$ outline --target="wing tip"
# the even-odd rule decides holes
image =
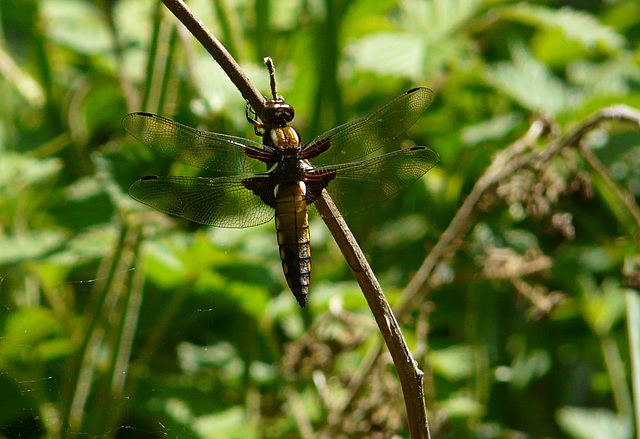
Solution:
[[[415,93],[419,91],[422,91],[429,94],[434,94],[433,90],[430,89],[426,87],[414,87],[406,92],[406,94],[410,94]]]
[[[426,159],[429,166],[426,170],[425,173],[434,167],[440,161],[440,157],[438,153],[430,147],[424,146],[414,146],[407,148],[407,150],[416,152],[416,154],[424,154],[424,158]]]
[[[136,116],[151,117],[155,117],[153,118],[160,117],[152,113],[140,111],[137,112],[133,112],[126,115],[123,119],[123,123],[127,120],[132,118]]]
[[[435,96],[435,95],[434,91],[426,87],[416,87],[407,91],[406,94],[411,94],[421,92],[424,96],[427,102],[427,106],[432,102]]]

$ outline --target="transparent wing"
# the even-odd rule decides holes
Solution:
[[[409,186],[432,168],[439,160],[438,153],[427,147],[420,146],[403,149],[360,162],[313,169],[320,173],[336,171],[336,177],[330,181],[326,189],[343,216],[363,211],[380,203],[395,195],[400,191]]]
[[[382,148],[405,132],[414,123],[433,101],[434,92],[427,88],[414,88],[366,116],[335,128],[319,136],[310,142],[305,148],[306,157],[315,157],[314,152],[319,152],[318,156],[310,161],[315,166],[324,166],[341,163],[352,162],[365,157],[369,154]]]
[[[251,158],[246,154],[264,154],[263,145],[252,140],[198,130],[178,123],[169,119],[149,113],[138,112],[129,114],[123,118],[122,124],[124,129],[134,137],[149,147],[173,159],[192,166],[213,171],[216,176],[228,176],[238,174],[251,174],[264,172],[266,168],[265,164],[258,160]]]
[[[133,183],[129,189],[130,196],[136,200],[168,214],[179,216],[195,222],[221,227],[240,228],[253,226],[265,223],[274,218],[274,210],[263,202],[261,198],[245,187],[243,183],[247,177],[224,177],[216,178],[194,177],[164,176],[153,176],[140,179]]]

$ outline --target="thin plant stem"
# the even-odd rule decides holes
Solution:
[[[381,289],[379,284],[362,251],[329,196],[323,190],[323,196],[316,202],[316,206],[346,259],[367,301],[389,350],[400,379],[409,421],[409,427],[412,438],[430,438],[423,389],[423,372],[419,369],[408,348],[397,320]]]
[[[316,202],[317,206],[360,285],[391,354],[402,385],[411,437],[415,439],[429,438],[428,426],[422,384],[423,374],[418,368],[410,353],[396,319],[373,273],[356,241],[327,193],[323,190],[323,196]],[[232,81],[257,114],[261,114],[264,103],[263,98],[228,52],[181,0],[161,0],[165,4],[209,52]]]
[[[100,322],[102,318],[101,312],[116,275],[120,260],[125,249],[126,238],[129,228],[122,223],[117,244],[112,256],[103,260],[102,268],[108,272],[104,281],[97,284],[90,298],[84,321],[74,338],[82,337],[78,344],[78,360],[72,362],[66,378],[69,388],[65,390],[69,393],[62,400],[63,405],[60,438],[68,433],[68,429],[76,432],[80,426],[81,417],[78,410],[79,402],[85,399],[83,395],[87,394],[90,387],[88,379],[88,371],[87,367],[89,359],[93,358],[97,344],[102,338],[100,327]],[[101,274],[97,278],[102,279]]]
[[[630,215],[635,223],[636,233],[640,233],[640,210],[632,194],[626,191],[615,182],[606,168],[589,148],[582,141],[579,150],[580,154],[587,163],[592,169],[604,182],[613,195],[623,204],[626,210]],[[623,222],[624,222],[622,218],[618,218]]]
[[[244,99],[248,101],[256,114],[261,114],[265,104],[264,99],[260,93],[244,73],[238,64],[220,42],[211,33],[201,21],[193,13],[182,0],[162,0],[163,4],[180,20],[191,33],[210,54],[227,75],[242,95]]]
[[[174,57],[177,38],[177,31],[175,26],[171,26],[169,33],[169,37],[168,52],[165,58],[165,62],[162,68],[163,72],[161,78],[162,78],[159,96],[158,97],[157,112],[161,114],[163,113],[169,82],[170,74],[169,74]]]
[[[625,367],[616,342],[612,336],[607,335],[601,338],[601,348],[610,379],[615,403],[619,414],[623,416],[631,416],[632,410],[632,400],[627,385]]]
[[[632,394],[634,410],[634,416],[636,428],[636,439],[640,439],[640,297],[638,291],[634,290],[627,290],[626,295],[627,327],[629,342],[631,368],[632,388]]]
[[[304,408],[304,404],[300,396],[295,388],[292,384],[288,384],[285,388],[286,399],[288,408],[292,414],[298,428],[298,430],[302,439],[313,439],[315,436],[311,422]]]
[[[147,62],[145,78],[146,77],[141,106],[142,110],[147,110],[149,104],[152,88],[152,80],[155,67],[154,69],[159,43],[160,30],[162,21],[162,8],[160,3],[156,1],[153,13],[153,25],[151,39],[147,52],[149,55]]]

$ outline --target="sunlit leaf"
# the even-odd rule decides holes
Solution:
[[[504,18],[518,21],[542,28],[560,29],[567,37],[580,42],[588,48],[601,48],[606,50],[617,51],[623,47],[624,39],[612,29],[604,25],[593,16],[584,11],[580,11],[567,7],[556,9],[521,2],[515,5],[500,9],[500,15]]]
[[[67,241],[64,249],[52,255],[48,260],[54,264],[61,264],[70,268],[77,264],[82,263],[105,256],[111,253],[117,237],[117,229],[112,225],[102,225],[94,227],[88,228]]]
[[[473,350],[470,346],[462,345],[457,345],[445,349],[433,350],[431,353],[431,364],[434,371],[451,381],[456,381],[470,377],[474,371],[474,357]]]
[[[498,116],[490,120],[484,121],[471,126],[465,127],[461,132],[462,140],[469,145],[473,145],[488,141],[501,139],[514,129],[522,120],[522,116],[518,113],[513,112]]]
[[[455,0],[451,1],[435,0],[427,1],[405,0],[400,2],[398,15],[393,24],[398,28],[397,32],[384,31],[365,36],[347,46],[348,61],[353,62],[356,69],[372,71],[382,75],[390,75],[403,77],[414,80],[431,76],[451,64],[456,64],[472,57],[471,45],[460,28],[466,25],[483,6],[483,2],[466,0]]]
[[[6,152],[0,155],[0,189],[4,197],[9,198],[18,198],[27,187],[35,185],[53,177],[58,174],[63,165],[61,160],[56,158],[40,159],[33,159],[16,153]]]
[[[420,77],[424,60],[424,53],[425,47],[424,42],[419,36],[394,33],[379,33],[362,39],[348,48],[348,56],[354,60],[356,68],[373,71],[381,75],[400,75],[414,80]]]
[[[511,382],[518,388],[524,388],[533,380],[541,377],[548,373],[552,365],[552,359],[550,354],[546,350],[539,349],[528,353],[522,351],[514,360],[512,367]]]
[[[0,236],[0,264],[18,263],[27,260],[33,260],[42,258],[63,245],[66,237],[64,233],[57,231],[32,231],[13,236]]]
[[[573,407],[563,407],[557,412],[556,416],[559,424],[562,429],[573,438],[578,439],[600,439],[605,438],[628,439],[632,437],[633,429],[631,420],[616,414],[610,410]]]
[[[464,392],[460,392],[445,399],[438,404],[440,408],[451,417],[456,418],[473,418],[482,416],[485,409],[483,405],[469,395],[465,394]]]
[[[13,313],[7,320],[3,329],[3,336],[0,342],[0,362],[5,363],[31,364],[35,362],[42,362],[59,359],[68,355],[72,348],[71,341],[64,332],[61,324],[50,310],[40,307],[24,308]]]
[[[257,428],[249,422],[246,417],[246,413],[243,407],[233,407],[225,411],[213,414],[202,416],[194,420],[193,429],[197,431],[200,437],[207,438],[232,439],[250,439],[259,437]]]
[[[419,240],[424,236],[428,229],[428,225],[424,218],[418,215],[409,215],[392,222],[380,228],[374,236],[378,244],[388,249],[398,245]]]
[[[584,89],[591,95],[612,95],[617,96],[627,94],[632,88],[634,83],[640,82],[640,66],[627,57],[613,59],[598,63],[587,61],[577,61],[570,66],[567,73],[570,81]]]
[[[45,28],[51,39],[80,53],[89,55],[109,52],[112,48],[112,42],[105,19],[98,9],[93,3],[70,0],[43,0],[42,6]]]
[[[593,278],[584,275],[579,277],[579,284],[583,294],[584,318],[596,334],[603,336],[608,334],[616,323],[624,316],[625,308],[625,289],[620,287],[619,282],[611,278],[605,279],[599,287]]]
[[[552,114],[557,114],[574,107],[579,103],[581,98],[580,93],[571,89],[556,77],[542,64],[534,58],[522,44],[517,44],[511,48],[512,61],[499,63],[488,69],[485,74],[485,79],[488,83],[511,97],[521,105],[533,111],[544,112]]]
[[[45,103],[45,96],[44,91],[39,83],[27,72],[22,69],[12,57],[10,53],[0,46],[0,74],[8,81],[13,84],[15,88],[25,99],[30,105],[36,108],[41,108]]]

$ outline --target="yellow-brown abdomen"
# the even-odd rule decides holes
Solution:
[[[275,192],[275,213],[276,227],[281,260],[286,280],[291,290],[301,307],[305,308],[311,269],[311,260],[309,239],[307,205],[305,197],[306,191],[304,182],[286,184],[277,186]]]

